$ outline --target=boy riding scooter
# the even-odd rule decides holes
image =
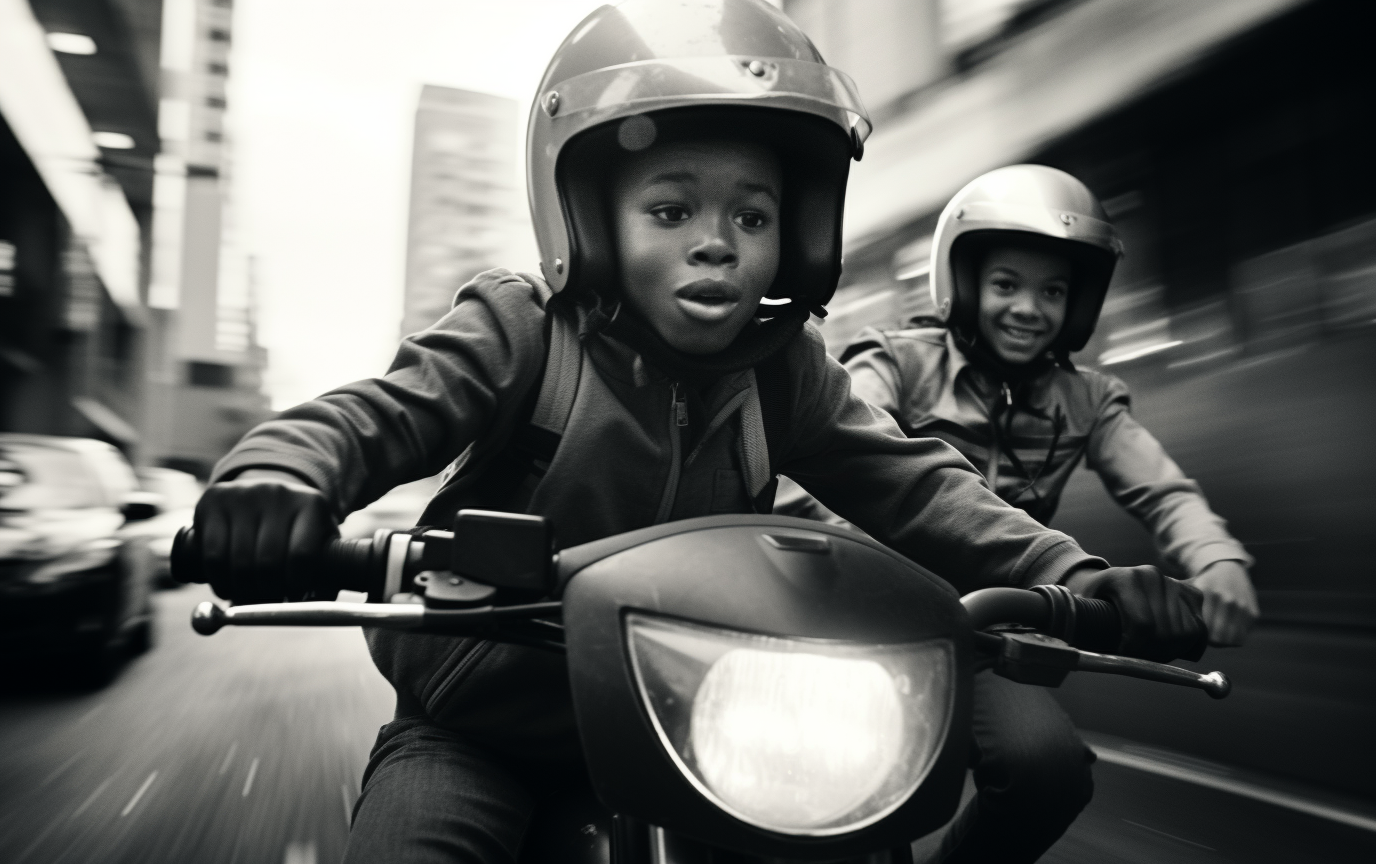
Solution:
[[[1113,568],[999,499],[956,451],[937,439],[913,439],[858,397],[807,318],[829,300],[839,278],[841,211],[850,158],[857,157],[869,126],[849,79],[825,65],[805,36],[781,13],[759,0],[684,5],[633,0],[594,12],[555,53],[532,110],[527,161],[544,279],[489,270],[459,291],[452,311],[431,328],[405,339],[387,376],[342,387],[253,430],[221,463],[197,510],[196,527],[216,592],[235,599],[299,597],[307,590],[301,566],[335,531],[335,521],[396,485],[452,467],[421,522],[446,525],[460,507],[546,515],[566,547],[657,523],[713,513],[769,512],[776,474],[788,473],[847,519],[960,588],[1057,583],[1116,603],[1125,622],[1123,652],[1154,659],[1200,655],[1205,641],[1196,592],[1146,567]],[[381,730],[358,801],[346,861],[514,861],[543,790],[579,772],[579,753],[562,659],[532,649],[480,640],[376,631],[367,636],[375,662],[397,689],[396,719]],[[1010,684],[976,693],[986,720],[977,767],[983,809],[956,856],[960,860],[1032,861],[1053,843],[1090,796],[1089,752],[1060,721],[1018,701]]]
[[[1185,477],[1154,437],[1131,417],[1129,391],[1119,378],[1074,366],[1067,355],[1083,348],[1094,329],[1122,245],[1097,200],[1077,178],[1044,165],[1015,165],[990,172],[969,183],[943,209],[934,236],[930,287],[938,317],[899,331],[863,330],[841,355],[858,394],[891,414],[908,435],[942,438],[964,454],[1002,498],[1047,525],[1054,515],[1064,488],[1082,458],[1097,473],[1114,499],[1148,528],[1163,559],[1204,593],[1203,613],[1214,645],[1240,645],[1258,614],[1257,600],[1246,571],[1252,559],[1208,506],[1197,484]],[[782,490],[776,512],[826,519],[827,514],[794,486]]]

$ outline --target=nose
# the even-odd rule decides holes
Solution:
[[[1041,311],[1030,292],[1020,291],[1013,297],[1008,309],[1010,315],[1024,321],[1035,321],[1041,317]]]
[[[689,251],[689,259],[693,264],[721,267],[734,267],[739,261],[734,244],[729,241],[727,233],[719,223],[712,225]],[[714,220],[714,223],[718,223],[722,220]]]

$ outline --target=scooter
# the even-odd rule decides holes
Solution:
[[[552,527],[541,517],[465,509],[449,530],[379,531],[372,539],[331,541],[319,555],[312,582],[323,592],[366,591],[367,603],[324,601],[227,606],[205,601],[193,613],[192,626],[206,636],[226,626],[365,626],[489,639],[565,653],[579,735],[596,801],[571,801],[538,818],[522,859],[530,863],[704,864],[708,862],[849,861],[891,864],[938,859],[955,844],[971,797],[966,783],[973,674],[982,669],[1028,685],[1056,687],[1073,671],[1117,674],[1193,688],[1223,699],[1231,687],[1226,677],[1110,654],[1122,638],[1119,614],[1110,603],[1076,596],[1060,586],[982,589],[960,598],[946,581],[863,535],[808,520],[764,515],[712,516],[654,526],[555,552]],[[204,581],[195,533],[186,528],[176,537],[170,566],[180,582]]]

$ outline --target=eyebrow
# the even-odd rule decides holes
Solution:
[[[744,190],[760,192],[768,196],[773,202],[777,204],[779,199],[779,193],[772,187],[763,183],[749,182],[739,184]]]
[[[646,181],[647,186],[663,183],[693,183],[698,182],[700,178],[694,172],[684,171],[669,171],[655,174]],[[766,195],[777,205],[779,198],[779,193],[772,187],[766,184],[748,181],[737,185],[743,190],[758,192]]]
[[[692,172],[681,171],[679,172],[664,172],[654,175],[646,181],[646,185],[651,185],[664,182],[671,183],[688,183],[698,181],[697,175]]]
[[[1002,273],[1020,278],[1025,278],[1024,274],[1019,270],[1007,265],[997,265],[990,270],[989,275],[991,276]],[[1053,281],[1063,281],[1067,282],[1071,281],[1072,276],[1056,274],[1049,278]]]

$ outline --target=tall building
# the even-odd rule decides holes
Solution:
[[[144,361],[150,315],[145,305],[147,262],[152,216],[153,158],[157,151],[157,63],[160,23],[157,0],[94,0],[80,4],[45,0],[0,0],[0,247],[0,430],[101,437],[138,459],[143,449]]]
[[[204,475],[240,436],[270,414],[261,386],[267,353],[255,342],[251,265],[236,241],[231,180],[233,166],[227,87],[231,58],[233,11],[229,0],[164,0],[159,121],[161,152],[157,159],[156,211],[149,302],[155,337],[150,354],[148,445],[150,460]]]
[[[449,310],[456,289],[478,272],[506,263],[502,258],[512,246],[512,234],[523,230],[517,214],[516,167],[517,104],[513,99],[427,84],[422,91],[415,121],[402,336],[427,328]]]

